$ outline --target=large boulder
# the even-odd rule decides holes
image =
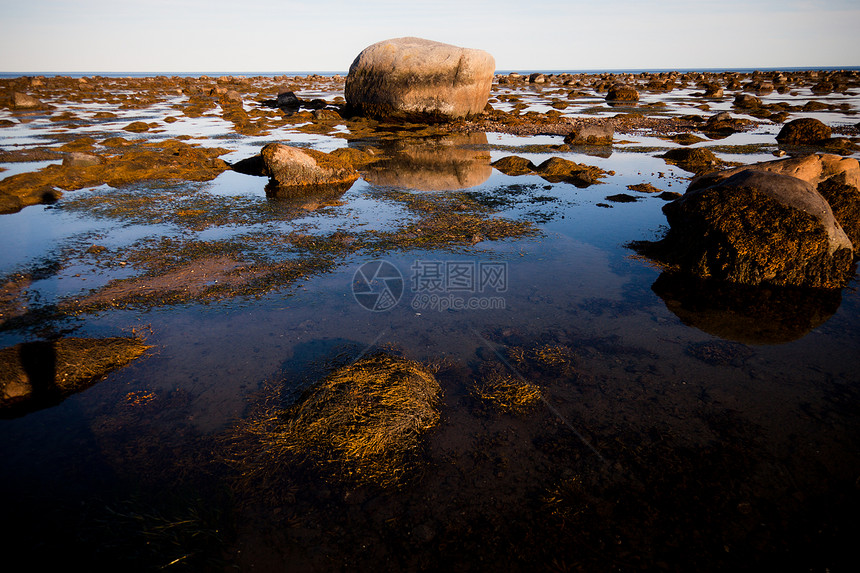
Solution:
[[[463,48],[419,38],[406,37],[382,41],[365,48],[352,63],[345,85],[345,97],[349,109],[355,114],[384,119],[442,120],[480,114],[486,106],[494,76],[495,60],[490,54],[481,50]]]
[[[278,143],[270,143],[261,149],[261,154],[265,174],[282,189],[298,189],[323,186],[339,186],[350,185],[360,176],[351,164],[336,157],[316,150],[296,147]]]
[[[853,275],[853,246],[834,216],[827,202],[810,183],[794,177],[764,170],[745,169],[708,186],[692,185],[684,196],[663,207],[671,228],[665,239],[649,250],[659,258],[697,276],[750,285],[762,284],[827,288],[841,288]]]

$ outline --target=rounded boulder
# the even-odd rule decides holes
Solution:
[[[482,50],[464,48],[419,38],[408,37],[382,41],[365,48],[352,63],[345,85],[345,98],[352,113],[379,119],[444,120],[480,114],[486,106],[494,77],[495,61],[490,54]]]

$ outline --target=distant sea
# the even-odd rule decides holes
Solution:
[[[97,76],[111,78],[134,77],[153,77],[157,76],[174,77],[196,77],[207,76],[211,77],[230,76],[263,77],[290,76],[298,76],[302,77],[311,75],[330,76],[336,75],[347,76],[347,70],[340,71],[264,72],[129,72],[0,72],[0,78],[12,78],[28,76],[61,76],[77,78]],[[578,69],[558,70],[540,69],[496,70],[496,74],[508,74],[514,72],[524,74],[536,73],[553,74],[569,73],[574,74],[595,74],[608,73],[619,74],[658,73],[675,71],[680,73],[699,72],[727,72],[750,73],[757,71],[765,72],[826,71],[860,70],[860,66],[837,66],[835,67],[784,67],[762,68],[665,68],[643,69]]]

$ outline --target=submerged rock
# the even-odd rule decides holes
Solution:
[[[441,387],[431,372],[417,362],[379,352],[336,370],[307,392],[297,404],[288,410],[267,413],[262,422],[257,422],[252,431],[260,443],[255,448],[251,471],[266,472],[272,467],[281,467],[286,456],[294,456],[334,470],[337,475],[350,481],[388,485],[398,482],[412,461],[423,434],[438,423]]]
[[[331,155],[312,149],[300,148],[278,143],[271,143],[262,148],[261,154],[266,174],[283,189],[296,189],[317,186],[337,186],[353,183],[359,176],[358,172],[348,163]]]
[[[480,114],[487,104],[494,75],[495,61],[486,51],[458,47],[424,39],[408,37],[382,41],[365,48],[352,63],[345,85],[345,97],[348,107],[353,113],[376,118],[419,119],[425,120],[457,118]]]
[[[819,120],[814,118],[802,118],[791,121],[783,126],[776,138],[779,143],[792,145],[799,144],[807,144],[816,143],[827,139],[831,136],[832,132],[831,128]]]
[[[12,417],[57,404],[67,397],[90,386],[103,376],[141,356],[150,347],[139,339],[119,337],[103,339],[66,338],[53,341],[24,343],[0,350],[0,417]]]

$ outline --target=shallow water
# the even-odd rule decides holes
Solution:
[[[227,171],[208,183],[149,183],[67,192],[58,203],[0,216],[0,277],[24,272],[34,277],[24,296],[32,320],[0,329],[0,346],[61,335],[96,337],[144,332],[152,352],[50,408],[0,422],[0,480],[9,498],[3,514],[16,531],[4,543],[9,562],[78,561],[127,569],[252,570],[548,570],[785,568],[835,572],[852,561],[860,488],[860,298],[857,278],[834,298],[734,289],[714,291],[665,274],[624,246],[631,241],[658,238],[666,228],[661,199],[626,187],[645,183],[682,193],[692,175],[657,156],[676,144],[646,133],[624,134],[606,156],[525,147],[562,144],[561,136],[524,137],[489,132],[466,144],[440,139],[399,142],[398,158],[371,169],[342,196],[298,203],[266,196],[266,179]],[[237,425],[275,388],[293,400],[339,350],[357,354],[381,347],[436,366],[444,394],[441,424],[429,433],[420,466],[399,489],[359,486],[307,467],[282,467],[274,481],[254,487],[237,482],[228,447]],[[303,255],[292,243],[275,240],[295,232],[322,242],[337,232],[353,238],[402,228],[419,218],[407,197],[455,197],[457,193],[505,218],[535,224],[537,236],[409,248],[339,251],[328,267],[265,291],[203,300],[93,310],[61,318],[39,313],[151,268],[140,252],[161,252],[166,238],[183,248],[208,243],[238,248],[237,258],[281,261]],[[249,157],[270,140],[321,149],[383,147],[379,140],[302,133],[289,125],[258,136],[238,136],[216,108],[199,119],[180,116],[174,98],[96,125],[79,120],[62,135],[164,138],[188,135],[194,143],[231,149],[228,162]],[[508,367],[541,387],[544,401],[525,415],[498,414],[471,393],[489,367]],[[536,164],[556,155],[615,173],[587,188],[547,181],[536,175],[507,176],[489,167],[490,162],[514,153]],[[355,272],[372,260],[386,260],[402,273],[404,290],[398,304],[382,312],[368,311],[353,295]],[[720,158],[744,164],[771,159],[779,126],[765,123],[754,129],[700,145],[720,145]],[[36,121],[0,130],[0,149],[55,144],[51,122]],[[731,111],[731,97],[702,112],[694,89],[647,95],[641,103],[665,100],[667,115]],[[564,364],[510,363],[511,350],[562,347],[570,360]],[[572,118],[599,105],[607,116],[617,114],[595,93],[562,111]],[[136,137],[120,129],[131,121],[161,121],[170,115],[181,119]],[[538,88],[499,88],[499,93],[526,93],[527,110],[551,110]],[[432,268],[442,268],[450,284],[439,292],[421,284]],[[834,126],[856,123],[856,116],[837,111],[811,114]],[[762,99],[803,104],[811,95],[802,89]],[[860,109],[860,95],[815,96]],[[330,99],[340,93],[317,86],[300,95]],[[117,112],[113,105],[93,103],[69,109]],[[635,195],[637,202],[616,204],[605,197],[620,193]],[[43,168],[41,162],[12,164],[17,172]],[[501,283],[479,273],[484,269],[503,273]],[[760,143],[755,153],[728,148]],[[102,255],[87,252],[91,245],[107,247]]]

